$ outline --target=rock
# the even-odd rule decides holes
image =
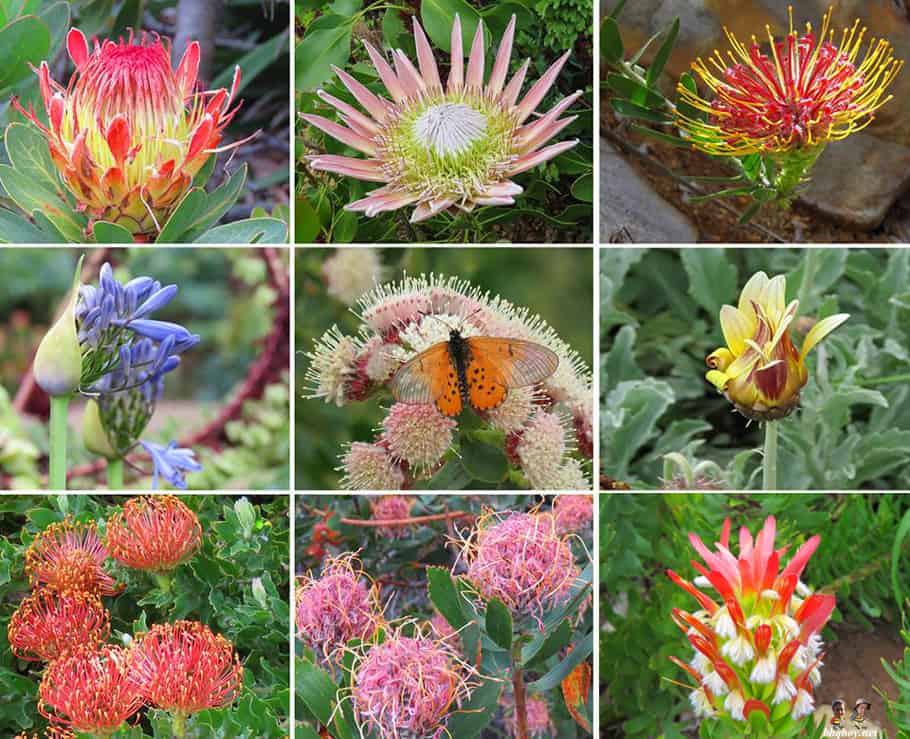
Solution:
[[[698,239],[697,230],[689,219],[657,193],[645,179],[605,140],[601,140],[600,157],[600,233],[602,242],[628,241],[648,243],[695,243]]]
[[[800,200],[828,217],[844,225],[861,230],[872,230],[880,226],[890,208],[910,187],[910,148],[897,143],[888,142],[863,132],[853,135],[844,141],[834,142],[828,146],[812,170],[812,179],[807,190],[800,195]]]

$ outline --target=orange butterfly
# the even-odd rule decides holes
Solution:
[[[451,329],[448,341],[439,342],[416,356],[398,369],[390,380],[390,390],[397,401],[412,404],[434,403],[443,416],[459,416],[466,402],[477,411],[491,410],[502,404],[509,389],[533,385],[544,380],[556,371],[559,361],[558,356],[548,348],[526,340],[486,337],[463,337],[457,329]]]

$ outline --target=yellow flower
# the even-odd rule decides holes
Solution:
[[[765,272],[761,271],[752,276],[742,291],[738,307],[724,305],[719,313],[726,346],[718,349],[705,359],[710,368],[705,377],[744,415],[753,419],[769,421],[785,417],[798,406],[800,393],[808,378],[805,360],[809,352],[825,337],[849,318],[849,314],[832,315],[817,322],[807,334],[799,352],[791,341],[790,328],[798,308],[798,299],[785,305],[786,279],[782,274],[769,279]]]

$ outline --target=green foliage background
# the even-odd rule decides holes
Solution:
[[[859,632],[890,629],[902,623],[900,604],[907,597],[910,574],[910,542],[906,539],[910,521],[910,497],[900,495],[854,494],[670,494],[656,495],[615,493],[600,496],[600,638],[601,736],[684,738],[693,727],[686,690],[670,681],[691,682],[668,658],[671,654],[687,662],[692,649],[670,617],[671,609],[697,610],[695,600],[668,579],[666,569],[673,569],[688,580],[696,574],[689,561],[698,558],[687,539],[689,532],[697,533],[710,548],[718,539],[724,518],[731,517],[734,534],[744,524],[754,536],[768,514],[777,517],[777,545],[790,544],[789,554],[814,533],[823,537],[802,578],[812,588],[836,594],[837,606],[831,621]],[[891,720],[903,731],[910,730],[910,646],[897,676],[901,691],[889,690]],[[837,651],[836,633],[829,626],[822,631],[828,655]],[[823,667],[821,690],[826,685]]]
[[[317,576],[326,556],[351,551],[359,552],[364,571],[380,585],[380,600],[388,620],[412,618],[423,622],[451,603],[434,588],[450,580],[447,572],[454,570],[455,577],[464,573],[454,541],[468,535],[474,523],[470,517],[448,522],[441,521],[410,527],[406,536],[393,540],[371,528],[342,523],[341,519],[369,519],[371,496],[296,496],[296,550],[297,575],[310,572]],[[545,659],[529,661],[526,676],[530,693],[546,699],[559,739],[590,737],[568,713],[557,681],[545,688],[543,678],[551,679],[568,658],[563,647],[571,643],[580,655],[585,654],[585,639],[592,631],[592,608],[581,610],[576,606],[568,610],[570,624],[564,623],[566,614],[554,619],[562,609],[555,609],[544,617],[546,628],[542,634],[535,623],[515,624],[515,640],[521,630],[537,647],[548,639],[563,644]],[[490,620],[485,620],[483,607],[475,614],[465,601],[466,617],[476,620],[483,633],[481,673],[494,678],[478,689],[472,705],[449,726],[453,739],[508,737],[502,710],[497,707],[498,696],[511,691],[508,657],[490,636]],[[540,503],[546,511],[553,498],[523,495],[461,496],[427,494],[416,496],[411,515],[418,516],[460,511],[478,515],[483,509],[501,511],[526,511]],[[295,676],[297,739],[313,739],[316,726],[311,709],[318,704],[311,691],[319,673],[325,677],[327,689],[334,693],[335,686],[327,674],[313,665],[313,654],[297,639]],[[590,577],[589,558],[593,532],[590,527],[571,542],[578,566]],[[326,524],[338,539],[335,544],[319,546],[315,527]],[[461,657],[473,665],[478,658],[467,647]],[[335,722],[329,730],[336,739],[346,736]],[[465,644],[472,638],[470,625],[460,633]],[[589,580],[578,585],[578,592],[589,592]],[[537,691],[532,683],[540,678]],[[558,625],[561,636],[553,636]]]
[[[498,294],[519,306],[526,306],[549,322],[563,339],[590,363],[592,355],[592,285],[591,250],[583,248],[544,249],[507,248],[441,249],[428,248],[390,249],[381,251],[388,281],[400,280],[404,272],[410,275],[434,273],[462,278],[494,295]],[[370,441],[380,419],[379,406],[386,407],[392,396],[378,398],[340,408],[322,401],[301,397],[308,360],[302,354],[311,350],[314,342],[336,322],[345,333],[356,333],[359,323],[349,307],[327,294],[321,273],[321,264],[334,252],[321,248],[296,251],[295,389],[299,396],[295,406],[296,488],[305,490],[336,489],[341,475],[335,471],[343,444],[352,441]]]
[[[701,248],[696,249],[603,249],[600,260],[601,402],[600,433],[602,472],[641,489],[661,487],[665,453],[680,452],[693,466],[705,460],[721,468],[721,488],[746,489],[760,485],[762,427],[732,412],[732,405],[704,379],[704,357],[723,344],[718,312],[724,303],[737,305],[740,289],[755,271],[787,275],[787,300],[800,299],[798,315],[819,318],[843,311],[852,317],[808,356],[809,380],[801,395],[801,409],[780,423],[779,489],[910,489],[910,385],[907,370],[910,359],[910,252],[903,249],[735,249]]]
[[[511,76],[526,57],[532,59],[523,93],[567,49],[573,52],[554,87],[537,109],[547,110],[564,96],[583,89],[585,95],[569,111],[581,117],[562,132],[557,140],[579,138],[581,143],[568,152],[515,179],[526,189],[511,207],[485,207],[470,215],[439,215],[413,228],[396,212],[372,218],[342,210],[344,205],[365,195],[374,185],[349,178],[312,172],[301,157],[310,152],[351,153],[345,146],[298,119],[295,151],[297,191],[295,205],[296,242],[364,243],[433,241],[474,243],[499,241],[563,243],[589,243],[592,238],[593,210],[593,2],[589,0],[514,0],[491,2],[484,0],[431,0],[396,5],[385,0],[335,0],[331,2],[304,0],[295,4],[297,36],[296,62],[296,112],[316,113],[337,121],[335,109],[320,101],[315,92],[320,88],[345,101],[355,102],[331,70],[331,64],[342,68],[378,94],[386,94],[360,40],[366,39],[379,49],[399,48],[416,60],[411,18],[418,18],[428,35],[444,76],[447,71],[451,24],[457,12],[462,21],[466,53],[481,18],[489,32],[485,33],[487,69],[491,69],[499,41],[513,13],[518,17],[518,30],[510,68]]]
[[[175,570],[170,590],[163,592],[146,572],[128,569],[109,559],[109,571],[127,587],[119,596],[103,599],[111,613],[112,643],[124,644],[152,624],[184,619],[199,620],[234,643],[244,666],[244,687],[240,699],[230,708],[200,712],[188,724],[189,737],[253,739],[287,736],[289,709],[289,564],[289,531],[288,498],[268,496],[235,499],[227,496],[185,496],[181,499],[198,514],[203,531],[203,546],[199,553]],[[36,730],[46,725],[36,708],[40,664],[20,662],[12,656],[7,639],[9,619],[29,587],[24,571],[24,551],[38,532],[69,514],[76,520],[95,520],[103,533],[104,519],[127,499],[121,496],[62,495],[58,496],[0,496],[0,645],[0,734],[10,736],[23,729]],[[120,731],[111,739],[170,739],[170,725],[165,715],[151,710],[140,726]]]

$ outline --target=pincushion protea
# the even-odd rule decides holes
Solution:
[[[127,501],[122,510],[113,514],[107,522],[106,542],[111,556],[127,566],[159,573],[170,571],[192,556],[201,545],[202,529],[196,514],[175,496],[162,495],[133,498]]]
[[[483,25],[478,24],[465,70],[460,17],[456,14],[451,34],[451,68],[444,86],[431,47],[419,23],[414,20],[414,36],[418,59],[418,68],[399,50],[392,51],[392,66],[379,51],[365,41],[368,54],[392,100],[375,94],[346,72],[335,67],[335,72],[367,114],[321,90],[317,96],[338,110],[345,126],[313,114],[301,115],[304,120],[352,148],[367,155],[367,159],[323,154],[306,157],[314,169],[387,184],[372,191],[368,196],[347,205],[345,209],[373,216],[414,204],[411,222],[419,222],[454,207],[468,212],[481,205],[510,205],[523,189],[510,178],[566,151],[579,143],[574,139],[540,148],[577,118],[559,118],[581,95],[581,90],[563,99],[544,115],[527,123],[555,81],[571,52],[564,53],[518,102],[530,60],[506,83],[516,24],[514,14],[501,41],[489,79],[484,83],[485,59]]]
[[[52,661],[79,646],[96,647],[106,640],[110,633],[110,623],[109,614],[97,596],[82,592],[56,593],[43,587],[24,599],[11,617],[8,629],[8,638],[11,650],[18,658],[28,661]]]
[[[809,381],[805,361],[808,353],[824,338],[849,318],[849,314],[836,314],[817,321],[803,340],[801,349],[797,351],[790,338],[790,329],[799,305],[798,299],[785,304],[786,278],[782,275],[770,278],[762,270],[752,276],[741,292],[738,307],[723,305],[720,315],[721,326],[727,346],[716,350],[705,359],[709,369],[705,378],[728,398],[743,415],[756,420],[775,420],[789,415],[799,404],[800,390]]]
[[[30,106],[27,111],[14,98],[13,105],[45,135],[53,162],[81,209],[87,212],[92,222],[103,219],[127,228],[140,241],[147,240],[159,231],[190,186],[195,175],[218,148],[224,130],[240,106],[231,107],[240,81],[240,67],[236,67],[231,90],[197,91],[197,76],[200,53],[198,42],[189,44],[176,70],[172,70],[170,42],[143,33],[137,38],[131,33],[127,40],[95,42],[92,50],[82,32],[74,28],[68,32],[66,47],[76,70],[66,87],[51,79],[47,61],[38,68],[40,89],[49,123],[47,127]]]
[[[791,6],[789,32],[785,40],[776,41],[768,27],[771,56],[763,52],[756,38],[748,48],[724,29],[733,51],[727,51],[729,61],[718,51],[706,62],[700,59],[693,63],[693,69],[714,94],[713,100],[707,100],[681,82],[678,89],[680,100],[707,114],[707,122],[679,112],[678,125],[689,134],[694,145],[710,154],[741,156],[754,153],[787,153],[802,150],[817,155],[827,142],[842,139],[870,124],[877,110],[891,99],[885,92],[904,64],[894,58],[892,46],[885,40],[870,40],[862,61],[858,61],[866,30],[856,21],[852,27],[843,31],[840,45],[834,45],[834,31],[829,31],[831,9],[824,17],[821,32],[816,37],[809,22],[802,38],[794,28]]]
[[[82,592],[107,596],[114,595],[124,589],[102,568],[109,555],[98,535],[95,523],[75,523],[68,519],[62,522],[52,524],[37,535],[25,553],[25,571],[33,588],[41,584],[56,592]]]
[[[768,736],[797,736],[805,718],[814,711],[813,687],[820,683],[821,649],[820,632],[835,607],[835,596],[813,593],[800,579],[809,559],[820,543],[819,535],[811,536],[796,552],[784,568],[780,567],[789,547],[774,549],[776,520],[770,515],[755,540],[744,526],[739,532],[739,557],[732,555],[729,545],[731,522],[727,519],[713,553],[696,534],[689,534],[690,542],[706,564],[691,563],[702,576],[693,583],[669,569],[668,576],[697,600],[701,609],[692,613],[673,608],[672,617],[696,652],[689,664],[671,656],[673,661],[697,682],[689,696],[698,717],[716,717],[744,723],[755,710],[762,713],[774,731]],[[716,596],[703,592],[702,588],[712,588]]]

